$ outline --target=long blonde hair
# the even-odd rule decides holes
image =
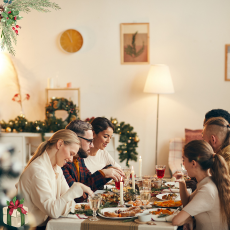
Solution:
[[[80,141],[77,135],[72,131],[68,129],[61,129],[53,134],[48,141],[42,142],[38,147],[33,156],[27,164],[23,172],[27,169],[31,162],[35,160],[38,157],[43,154],[46,149],[50,148],[57,143],[59,139],[63,140],[64,144],[67,145],[73,143],[79,144],[80,146]]]

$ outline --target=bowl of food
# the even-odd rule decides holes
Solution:
[[[147,222],[151,220],[151,213],[142,213],[138,215],[138,220],[141,222]]]

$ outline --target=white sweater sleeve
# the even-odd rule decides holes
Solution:
[[[78,183],[75,182],[67,191],[66,189],[66,185],[65,188],[66,192],[61,195],[60,198],[56,199],[56,197],[52,196],[52,193],[51,188],[48,181],[47,175],[43,173],[39,173],[39,174],[33,176],[33,186],[31,186],[31,199],[32,201],[37,207],[39,209],[44,213],[45,213],[52,218],[57,218],[61,216],[62,215],[67,215],[70,211],[74,212],[75,204],[74,199],[83,195],[83,191],[81,187]]]
[[[117,163],[115,161],[109,153],[108,151],[104,150],[104,151],[106,162],[107,165],[111,164],[112,166],[121,168],[121,166]]]

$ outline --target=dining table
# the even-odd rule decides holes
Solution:
[[[52,219],[47,223],[46,230],[66,230],[64,229],[71,230],[148,230],[152,229],[161,230],[176,230],[178,226],[174,226],[173,227],[172,222],[166,222],[154,221],[154,225],[143,224],[139,224],[133,221],[129,222],[124,222],[124,220],[110,219],[105,218],[98,216],[97,216],[99,220],[97,221],[91,221],[88,219],[81,219],[80,215],[69,215],[66,217],[60,217],[56,219]],[[98,190],[94,193],[102,193],[106,190]]]

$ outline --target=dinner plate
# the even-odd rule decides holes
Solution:
[[[166,222],[166,217],[158,218],[159,214],[157,215],[152,214],[151,217],[154,221],[157,221]],[[146,214],[151,212],[149,211],[156,211],[160,208],[152,208],[154,209],[149,209],[146,211],[143,212]],[[172,210],[175,214],[175,209],[170,209],[171,212]],[[166,210],[166,208],[162,208],[162,210]],[[167,221],[169,221],[168,219]]]
[[[168,200],[166,199],[161,198],[165,195],[172,194],[170,193],[162,193],[164,194],[160,194],[156,195],[157,198],[162,200],[166,200],[164,201]],[[177,201],[181,200],[179,195],[175,194],[178,196],[173,200]]]
[[[104,189],[111,190],[112,188],[116,188],[114,187],[116,186],[112,185],[107,184],[109,185],[104,185]]]
[[[121,210],[128,210],[128,208],[105,208],[100,211],[102,212],[98,212],[98,215],[104,218],[111,219],[127,219],[132,218],[135,216],[129,217],[107,217],[103,215],[105,211],[106,212],[115,212],[115,211],[120,209]],[[138,214],[135,215],[138,216]]]
[[[81,205],[81,204],[85,205],[89,205],[89,203],[85,203],[87,202],[83,203],[77,203],[77,205]],[[75,207],[75,210],[82,210],[78,208],[76,209]]]
[[[171,188],[175,189],[179,189],[179,182],[166,182],[165,185],[168,186],[174,186]]]

